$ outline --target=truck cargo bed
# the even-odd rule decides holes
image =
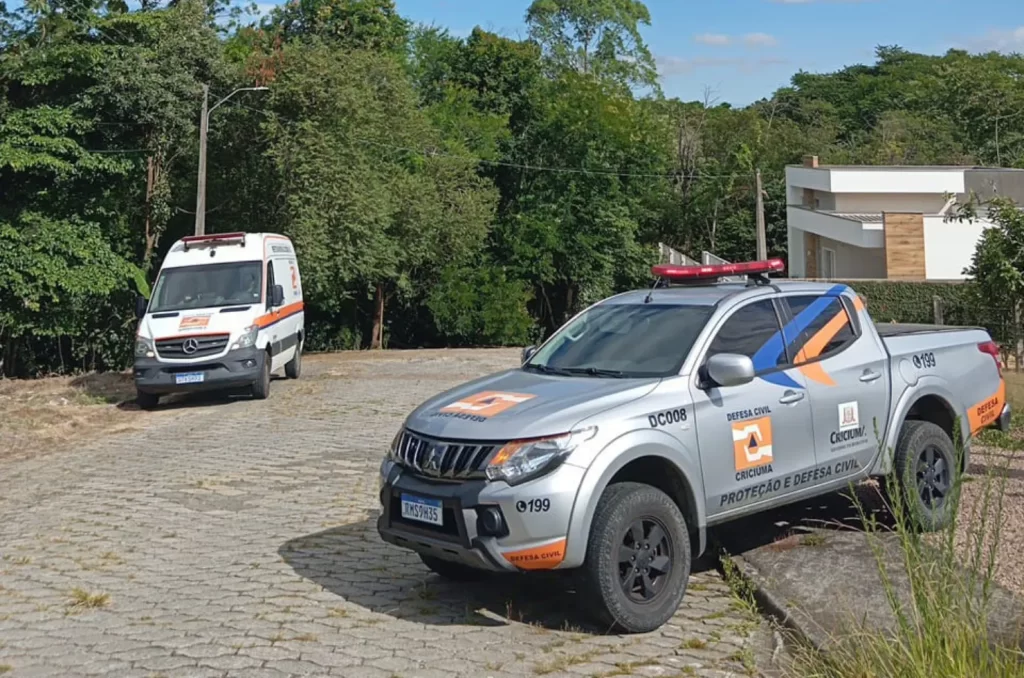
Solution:
[[[884,323],[875,323],[874,325],[877,332],[883,339],[893,337],[904,335],[925,333],[948,332],[981,329],[975,327],[926,324]]]

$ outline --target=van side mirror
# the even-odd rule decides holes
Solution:
[[[148,308],[149,301],[143,295],[137,295],[135,299],[135,314],[137,319],[141,320],[145,315]]]
[[[271,293],[271,306],[275,308],[283,305],[284,301],[284,291],[283,286],[279,284],[275,284],[272,288]]]
[[[526,347],[522,350],[521,357],[521,364],[524,364],[535,354],[537,347],[532,345]]]
[[[705,387],[717,386],[722,387],[730,387],[743,385],[752,381],[755,376],[755,370],[751,359],[744,355],[724,353],[720,353],[710,356],[701,370],[701,379]]]

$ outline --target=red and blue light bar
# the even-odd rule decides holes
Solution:
[[[690,281],[740,275],[764,275],[770,273],[781,273],[786,266],[781,258],[773,258],[768,260],[704,266],[683,266],[671,264],[663,264],[652,266],[652,273],[657,277],[672,281]]]

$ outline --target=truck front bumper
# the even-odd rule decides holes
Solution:
[[[564,464],[550,474],[515,487],[503,483],[474,480],[459,482],[442,482],[416,475],[385,459],[382,465],[380,497],[382,509],[377,525],[380,536],[386,542],[427,555],[484,570],[503,572],[562,568],[575,565],[565,561],[567,532],[573,504],[583,473],[581,469]],[[402,516],[402,495],[441,503],[442,525],[433,525],[408,519]]]
[[[173,363],[162,361],[156,358],[136,358],[134,364],[134,378],[137,391],[156,395],[217,390],[226,390],[250,386],[260,378],[267,353],[254,347],[230,351],[222,357],[205,359],[190,364],[177,362]],[[203,374],[202,382],[178,384],[176,378],[178,374]]]

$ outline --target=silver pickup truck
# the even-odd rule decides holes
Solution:
[[[630,633],[657,629],[674,614],[685,593],[692,560],[705,550],[707,528],[736,518],[839,489],[865,478],[897,473],[901,494],[923,530],[938,530],[951,519],[949,498],[957,473],[966,468],[969,438],[983,427],[1008,428],[1010,418],[996,345],[984,329],[873,324],[862,299],[847,285],[774,280],[765,274],[782,269],[780,260],[715,267],[655,266],[656,286],[607,298],[575,316],[539,347],[524,350],[522,366],[469,382],[428,400],[410,414],[393,441],[380,470],[382,512],[377,527],[383,540],[416,551],[428,568],[445,577],[466,580],[487,572],[573,569],[596,619]],[[746,283],[719,283],[717,275],[749,275]]]

